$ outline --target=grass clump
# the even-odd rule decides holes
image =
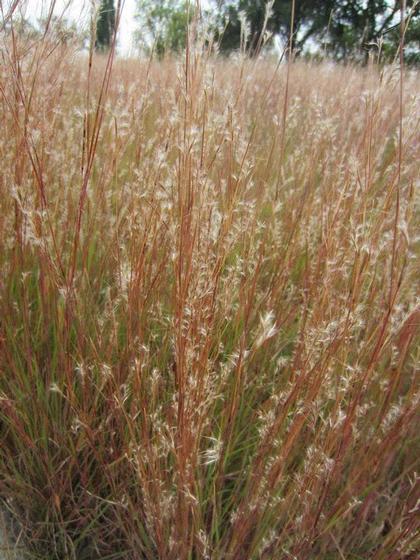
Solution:
[[[415,232],[418,134],[418,72],[400,73],[394,68],[290,64],[288,70],[269,59],[217,59],[206,45],[190,43],[186,58],[146,63],[100,55],[74,56],[69,46],[51,43],[48,35],[31,44],[18,36],[4,36],[0,80],[2,174],[0,178],[0,497],[17,524],[29,559],[215,559],[331,558],[414,559],[418,544],[418,379],[418,239]]]

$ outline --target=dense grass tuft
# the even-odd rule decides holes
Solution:
[[[189,48],[186,59],[147,63],[96,56],[72,56],[70,47],[44,39],[32,43],[15,36],[3,38],[0,71],[0,160],[0,496],[19,528],[30,558],[86,560],[99,559],[296,559],[397,560],[414,558],[418,542],[418,423],[419,386],[414,374],[418,359],[418,233],[414,230],[418,143],[419,75],[415,72],[402,76],[397,68],[291,64],[289,70],[271,60],[218,59],[199,46]]]

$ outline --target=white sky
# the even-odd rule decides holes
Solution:
[[[123,4],[122,17],[118,34],[118,45],[120,53],[126,56],[130,54],[133,48],[132,38],[133,32],[136,28],[136,23],[134,17],[135,12],[136,0],[122,0]],[[90,8],[92,4],[92,0],[56,0],[56,5],[54,13],[58,16],[64,13],[67,18],[81,27],[85,27],[89,19]],[[50,0],[27,0],[22,4],[26,4],[26,16],[30,19],[35,19],[48,12],[50,5]],[[115,5],[118,5],[116,0]]]

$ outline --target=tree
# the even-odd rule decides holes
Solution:
[[[294,5],[293,36],[291,36],[291,29],[293,4],[293,0],[274,0],[271,9],[271,15],[266,24],[266,30],[274,35],[278,35],[285,43],[292,40],[294,50],[298,53],[302,51],[307,41],[327,25],[330,12],[335,2],[334,0],[297,0]],[[238,48],[240,43],[241,27],[244,15],[249,24],[248,49],[251,55],[257,52],[260,41],[260,37],[265,19],[267,2],[263,0],[239,0],[235,2],[227,0],[219,0],[217,4],[219,7],[222,19],[229,20],[222,35],[220,43],[222,51],[228,52]]]
[[[137,18],[141,25],[140,29],[137,33],[137,37],[142,48],[148,52],[154,50],[160,58],[167,51],[178,52],[185,47],[187,34],[188,22],[193,18],[193,9],[188,6],[188,2],[184,0],[180,1],[162,0],[138,0],[137,5],[138,9]]]
[[[382,48],[382,54],[387,59],[392,59],[398,50],[400,42],[400,32],[401,0],[393,2],[387,0],[342,0],[336,2],[332,13],[326,42],[328,51],[336,58],[341,59],[351,57],[358,60],[367,62],[371,50]],[[409,50],[412,54],[417,42],[417,54],[419,43],[419,22],[418,3],[414,0],[407,0],[407,14],[410,14],[405,40]],[[411,62],[408,56],[406,62]],[[410,58],[413,63],[414,58]]]
[[[364,2],[360,0],[345,0],[336,3],[331,19],[328,36],[326,43],[327,49],[334,57],[340,59],[350,57],[366,60],[370,51],[386,29],[392,22],[398,11],[398,3],[395,3],[393,8],[389,7],[387,0],[368,0]]]
[[[405,57],[406,63],[414,65],[420,66],[420,3],[415,3],[413,0],[408,3],[409,11],[407,26],[405,34]],[[390,43],[392,51],[392,56],[394,56],[395,46],[399,41],[399,35],[395,25],[387,36],[385,36],[385,53]]]
[[[110,48],[115,28],[115,11],[114,0],[102,0],[100,5],[96,27],[96,35],[95,48],[99,51],[105,51]]]
[[[290,42],[296,56],[305,53],[308,45],[322,47],[321,51],[338,60],[351,58],[363,62],[367,61],[370,53],[381,43],[383,56],[388,60],[393,58],[398,49],[400,38],[399,18],[402,0],[294,0],[275,0],[270,3],[270,16],[267,20],[267,0],[212,0],[210,4],[216,16],[215,34],[219,41],[222,52],[228,53],[239,48],[242,42],[251,56],[257,54],[261,47],[263,28],[273,36],[278,36],[286,46]],[[149,51],[153,48],[160,57],[167,51],[179,52],[185,46],[188,23],[193,17],[195,3],[191,0],[138,0],[138,19],[141,23],[141,31],[137,34],[142,47]],[[419,5],[418,0],[407,0],[408,11],[414,8],[406,34],[406,61],[413,62],[420,59],[419,48],[420,26]],[[246,46],[243,32],[245,19]],[[294,13],[292,34],[292,11]],[[209,19],[208,13],[204,16]]]
[[[294,33],[291,37],[292,0],[274,0],[271,9],[272,14],[267,23],[267,30],[281,38],[285,42],[291,40],[294,51],[297,55],[303,52],[309,40],[322,44],[327,52],[336,59],[351,58],[362,61],[366,61],[371,50],[383,39],[385,57],[392,57],[398,48],[400,33],[398,23],[402,0],[379,0],[296,0],[294,4]],[[226,52],[239,48],[242,22],[241,12],[246,17],[249,27],[248,49],[251,55],[258,49],[259,41],[264,22],[266,1],[262,0],[219,0],[217,4],[220,10],[221,17],[229,20],[221,39],[221,49]],[[420,29],[419,3],[415,0],[407,0],[407,9],[414,8],[406,35],[407,51],[407,61],[414,61],[419,58]]]

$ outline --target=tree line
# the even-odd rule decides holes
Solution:
[[[264,46],[271,46],[276,39],[281,45],[291,47],[295,56],[327,56],[336,60],[351,59],[367,62],[370,53],[380,54],[383,59],[391,60],[398,52],[401,31],[399,23],[403,0],[270,0],[210,0],[201,15],[215,37],[221,53],[228,54],[242,47],[253,57]],[[166,52],[180,52],[185,46],[188,21],[194,18],[195,2],[183,0],[137,0],[138,42],[145,51],[154,50],[160,57]],[[406,0],[405,56],[408,63],[420,64],[420,0]],[[96,48],[101,51],[110,47],[115,23],[115,0],[102,0],[98,14],[96,38]]]
[[[205,8],[199,8],[196,0],[136,0],[137,9],[136,13],[137,27],[135,45],[143,52],[156,54],[160,57],[169,52],[181,52],[186,46],[188,24],[194,20],[196,11],[200,9],[200,25],[208,31],[208,40],[213,41],[221,53],[227,55],[238,50],[246,51],[249,56],[255,56],[263,49],[268,49],[275,44],[286,56],[292,52],[294,57],[327,58],[337,60],[350,60],[366,63],[372,55],[383,61],[392,61],[398,55],[401,38],[401,16],[404,4],[404,56],[406,63],[420,65],[420,0],[208,0],[202,3]],[[111,45],[116,24],[117,0],[100,0],[96,15],[95,49],[105,52]],[[64,42],[75,37],[87,46],[91,39],[89,33],[81,31],[61,17],[52,16],[50,20]],[[43,24],[41,20],[36,24],[21,17],[14,22],[15,31],[34,37],[42,33]],[[5,22],[4,27],[7,33],[11,22]]]

